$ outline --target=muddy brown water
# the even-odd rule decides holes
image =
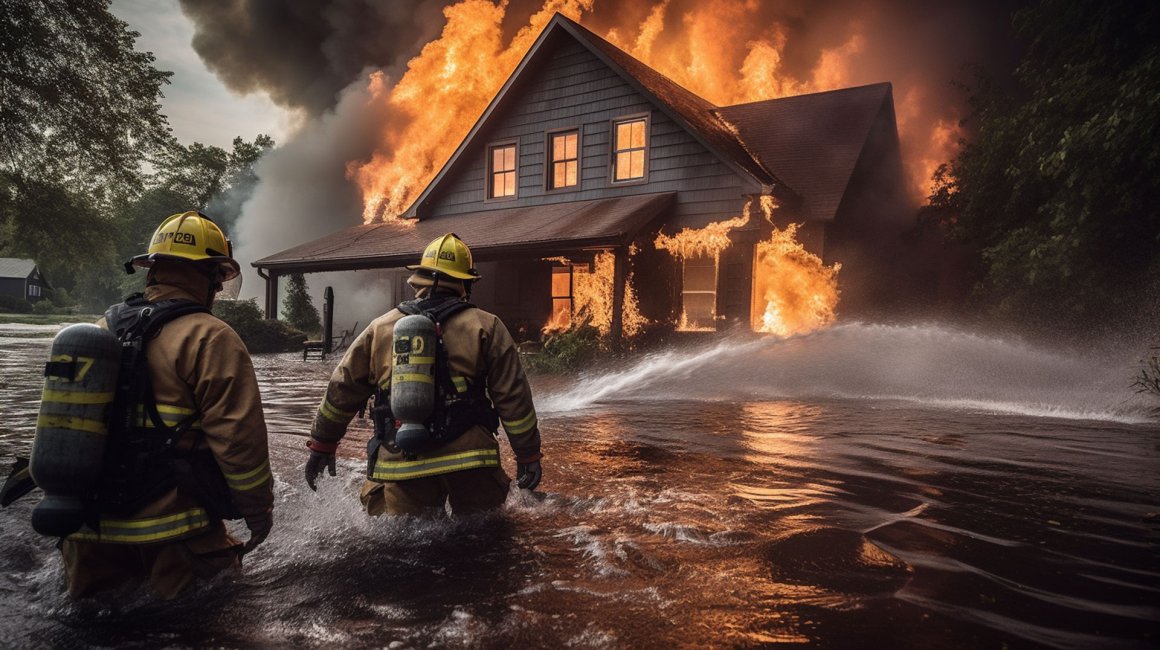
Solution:
[[[305,433],[334,361],[303,362],[293,354],[256,357],[276,474],[276,528],[236,578],[212,583],[168,604],[139,593],[115,603],[67,602],[54,540],[35,535],[28,522],[33,497],[0,512],[0,647],[588,647],[603,648],[746,647],[780,644],[832,647],[1000,647],[1131,648],[1160,644],[1160,428],[1149,403],[1129,391],[1132,359],[1057,351],[938,326],[849,325],[790,341],[728,340],[641,358],[602,375],[534,382],[545,445],[545,480],[535,495],[513,492],[501,512],[471,518],[367,518],[356,502],[367,428],[359,421],[342,447],[339,474],[312,494],[301,481]],[[48,341],[0,327],[0,463],[29,452]]]

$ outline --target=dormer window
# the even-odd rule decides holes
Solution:
[[[488,177],[489,181],[487,196],[489,199],[514,198],[517,194],[517,146],[515,142],[492,145],[489,149],[488,163],[489,169]]]
[[[579,131],[574,129],[549,134],[549,150],[551,158],[551,163],[548,170],[549,176],[547,185],[549,189],[561,189],[578,186],[579,182]]]
[[[613,136],[612,177],[614,183],[619,182],[639,181],[645,178],[647,170],[647,141],[648,121],[646,116],[613,120]]]

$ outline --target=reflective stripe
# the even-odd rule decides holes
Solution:
[[[435,357],[428,357],[408,356],[408,365],[432,365],[436,362]]]
[[[254,469],[247,472],[235,474],[227,473],[223,473],[230,488],[236,491],[246,491],[265,484],[271,475],[268,459]]]
[[[409,382],[434,383],[434,379],[431,375],[415,373],[401,373],[392,375],[391,382],[392,384],[402,382]]]
[[[501,420],[507,434],[512,435],[517,435],[525,433],[531,430],[537,426],[537,419],[535,411],[533,409],[529,415],[519,420],[511,421]]]
[[[82,392],[60,391],[54,391],[44,390],[42,397],[42,401],[47,402],[69,404],[102,404],[112,402],[115,394],[111,392],[94,392],[88,393]]]
[[[98,434],[107,434],[107,425],[104,421],[72,416],[50,415],[40,414],[37,419],[37,428],[55,428],[86,432]]]
[[[194,530],[208,526],[210,522],[208,515],[203,508],[194,508],[177,514],[133,520],[124,520],[101,518],[98,532],[86,529],[68,536],[69,540],[132,544],[155,542],[175,538]]]
[[[381,458],[377,460],[371,478],[382,481],[397,481],[448,473],[461,470],[485,467],[500,467],[498,448],[488,449],[476,450],[411,461],[393,461]]]
[[[319,413],[327,419],[340,424],[346,424],[356,415],[356,411],[346,411],[339,409],[331,404],[328,400],[324,399],[319,408]]]
[[[175,427],[183,421],[185,417],[196,413],[195,409],[185,407],[161,404],[157,404],[157,410],[164,424],[169,427]],[[136,425],[145,428],[155,428],[151,418],[146,414],[144,405],[139,404],[136,409]],[[198,419],[191,423],[190,428],[199,429],[202,421]]]
[[[457,376],[453,376],[451,379],[454,386],[459,393],[463,393],[467,392],[468,386],[466,377]]]

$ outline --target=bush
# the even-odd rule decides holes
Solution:
[[[306,334],[278,320],[264,319],[255,299],[234,301],[222,300],[214,302],[213,313],[237,332],[251,353],[259,353],[297,351],[301,350],[307,338]]]
[[[45,315],[56,313],[56,307],[51,300],[44,299],[39,301],[38,301],[32,305],[32,312],[36,314]]]
[[[549,336],[545,341],[539,354],[527,358],[528,368],[533,371],[548,373],[559,373],[566,372],[591,363],[601,354],[605,346],[597,329],[590,326],[583,326],[576,329]]]
[[[32,306],[28,301],[21,297],[5,295],[0,295],[0,313],[32,313]]]
[[[1160,398],[1160,346],[1152,348],[1150,353],[1145,359],[1141,360],[1141,367],[1133,386],[1140,393],[1149,393]]]

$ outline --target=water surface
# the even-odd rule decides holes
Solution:
[[[779,643],[829,647],[1153,647],[1160,627],[1160,430],[1145,400],[1130,393],[1131,358],[1090,357],[934,326],[902,327],[851,324],[791,341],[730,340],[652,356],[598,376],[535,382],[545,449],[545,480],[538,494],[512,493],[502,512],[469,518],[367,518],[356,501],[367,429],[359,420],[341,449],[340,474],[312,494],[300,479],[306,431],[334,361],[304,363],[292,354],[256,358],[270,430],[276,483],[276,529],[235,580],[211,584],[171,604],[138,595],[112,605],[66,601],[54,541],[36,536],[27,521],[33,498],[0,513],[5,553],[0,556],[0,645],[74,647],[513,647],[748,647]],[[49,340],[5,336],[0,325],[0,462],[28,452]]]

